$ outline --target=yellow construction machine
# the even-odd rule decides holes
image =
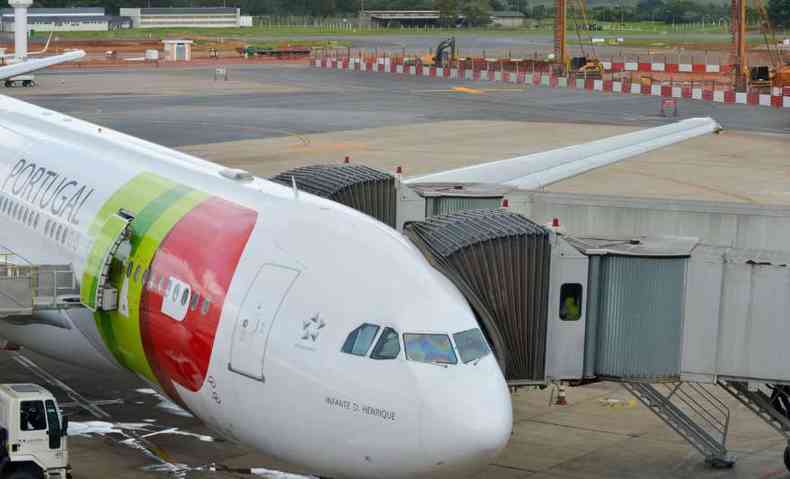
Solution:
[[[760,16],[760,28],[768,54],[770,64],[766,66],[754,66],[749,69],[749,73],[750,85],[757,88],[782,87],[790,87],[790,65],[784,60],[783,55],[779,48],[774,29],[769,19],[766,8],[761,0],[754,0],[755,7]]]
[[[420,58],[423,65],[425,66],[448,67],[453,62],[457,60],[456,51],[456,41],[455,37],[451,37],[451,38],[444,40],[437,46],[435,54],[429,53]]]
[[[593,29],[592,24],[589,20],[586,9],[585,0],[575,0],[573,4],[574,6],[574,13],[573,18],[575,31],[582,51],[582,56],[572,58],[570,64],[570,71],[586,78],[595,79],[601,79],[603,74],[603,66],[597,56],[591,33]]]

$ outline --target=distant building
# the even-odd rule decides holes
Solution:
[[[519,28],[525,26],[526,20],[526,16],[524,13],[517,11],[494,11],[491,16],[492,20],[492,24],[498,26],[506,28]]]
[[[211,7],[203,7],[199,8],[120,8],[121,16],[130,17],[134,28],[176,28],[180,27],[225,28],[242,27],[242,17],[238,8]]]
[[[107,16],[103,8],[84,7],[86,8],[32,8],[28,10],[28,24],[30,30],[38,32],[67,31],[106,31],[111,29],[127,27],[131,26],[131,20],[118,17]],[[0,9],[0,30],[7,32],[13,32],[15,27],[13,9]]]
[[[401,27],[433,26],[439,24],[440,17],[439,11],[433,10],[408,10],[398,11],[394,10],[378,11],[367,10],[360,13],[360,22],[362,25],[387,27]]]

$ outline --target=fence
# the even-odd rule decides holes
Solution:
[[[753,88],[745,92],[736,92],[731,83],[716,80],[673,78],[654,80],[650,77],[633,79],[634,72],[572,73],[562,75],[555,64],[517,59],[468,59],[454,61],[446,68],[423,64],[419,58],[404,56],[374,56],[365,52],[358,52],[359,56],[332,56],[338,52],[326,52],[313,58],[312,62],[315,67],[355,71],[381,72],[415,76],[448,78],[452,80],[493,81],[559,88],[584,89],[619,94],[637,94],[669,98],[685,98],[723,103],[732,103],[790,108],[790,89],[772,88],[767,91]]]

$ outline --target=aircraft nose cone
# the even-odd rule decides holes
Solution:
[[[505,382],[497,368],[491,375],[463,385],[448,388],[445,394],[434,394],[425,404],[422,419],[422,444],[433,469],[432,477],[464,477],[475,473],[486,467],[506,446],[510,438],[512,430],[512,408],[510,394]]]

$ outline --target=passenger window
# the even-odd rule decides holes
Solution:
[[[193,291],[192,294],[191,299],[190,308],[191,312],[196,310],[199,303],[200,298],[199,294]]]
[[[413,361],[438,364],[457,364],[457,359],[452,345],[449,336],[442,334],[404,334],[404,341],[406,354],[406,358]]]
[[[562,321],[576,321],[580,319],[582,315],[582,311],[583,289],[581,284],[577,283],[566,283],[561,286],[559,316]]]
[[[138,282],[140,278],[141,272],[141,267],[142,266],[138,265],[135,270],[134,275],[134,282]]]
[[[365,323],[350,333],[345,342],[341,351],[345,353],[360,356],[366,356],[380,328],[376,325]]]
[[[21,403],[20,420],[20,429],[23,431],[33,431],[46,430],[47,428],[44,405],[42,401],[24,401]]]
[[[186,307],[188,303],[190,294],[189,288],[185,288],[183,291],[181,298],[181,305],[182,307]]]
[[[462,362],[467,363],[480,359],[490,353],[490,349],[483,336],[482,332],[478,329],[472,329],[470,330],[454,334],[453,337]]]
[[[181,292],[181,288],[180,284],[176,284],[174,288],[173,287],[172,300],[175,304],[178,300],[179,296]]]
[[[210,298],[206,297],[204,300],[203,305],[201,310],[201,314],[205,316],[206,315],[208,314],[210,307],[211,302]]]
[[[146,269],[142,276],[142,279],[143,287],[147,287],[146,288],[150,286],[149,282],[150,276],[150,270]]]
[[[398,333],[391,328],[385,328],[385,329],[373,350],[370,357],[377,360],[385,360],[394,359],[399,356],[401,349]]]
[[[127,278],[131,277],[131,276],[133,269],[133,265],[132,261],[130,261],[127,266],[126,275]]]

